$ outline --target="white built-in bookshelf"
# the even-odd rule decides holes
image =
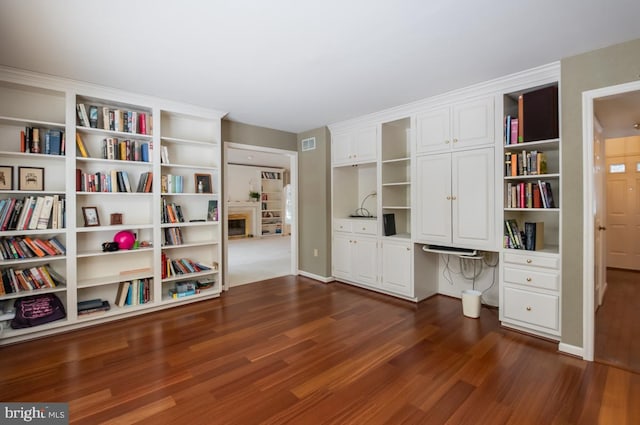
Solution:
[[[220,112],[67,80],[62,80],[0,67],[0,208],[7,222],[0,222],[0,243],[2,247],[0,309],[11,312],[15,300],[41,293],[53,292],[61,299],[66,310],[65,319],[25,329],[12,329],[8,320],[2,323],[0,345],[217,296],[221,290],[221,230],[218,218],[222,216],[218,202],[220,191]],[[39,197],[43,205],[53,204],[48,218],[40,214],[41,225],[31,228],[30,222],[18,227],[21,211],[15,206],[34,203],[34,213]],[[135,243],[130,249],[103,251],[103,243],[112,242],[119,231],[134,235]],[[28,243],[46,244],[53,238],[64,247],[64,253],[36,255]],[[96,299],[110,302],[109,311],[80,312],[77,303]],[[50,270],[57,279],[52,285],[37,281],[37,270]],[[16,276],[24,274],[28,275],[24,283]],[[175,297],[169,292],[180,288]],[[167,188],[167,177],[173,186]]]

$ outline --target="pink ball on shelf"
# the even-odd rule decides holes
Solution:
[[[120,250],[127,250],[131,249],[134,245],[135,241],[135,236],[133,232],[127,231],[120,231],[114,235],[114,242],[117,243]]]

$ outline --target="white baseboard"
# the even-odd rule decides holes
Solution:
[[[584,358],[584,351],[583,347],[574,346],[569,344],[561,343],[559,343],[558,348],[559,351],[568,354],[579,357],[580,358]]]
[[[324,283],[328,283],[333,281],[336,279],[335,278],[331,276],[327,277],[320,276],[315,274],[300,270],[298,270],[298,275],[299,275],[319,281]]]

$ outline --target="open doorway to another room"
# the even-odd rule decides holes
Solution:
[[[585,352],[592,355],[593,360],[640,373],[640,323],[637,319],[637,312],[640,307],[640,89],[636,88],[609,93],[593,97],[593,141],[590,147],[591,164],[585,161],[585,178],[591,179],[593,191],[590,200],[585,198],[586,212],[593,219],[585,221],[585,260],[593,258],[585,268]],[[587,234],[587,226],[591,227],[591,234]],[[588,269],[592,275],[586,275]]]
[[[297,152],[253,146],[226,142],[225,147],[225,171],[224,175],[225,219],[223,219],[225,244],[224,262],[225,289],[244,284],[297,273],[297,215],[296,210]]]

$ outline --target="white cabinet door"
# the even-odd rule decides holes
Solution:
[[[494,235],[494,151],[492,147],[452,153],[452,207],[453,233],[452,241],[454,245],[472,248],[493,248]]]
[[[349,133],[340,134],[332,135],[332,163],[337,164],[348,163],[351,159],[351,145],[352,135]]]
[[[463,148],[487,144],[492,144],[494,141],[494,97],[487,97],[453,105],[452,110],[452,135],[452,148]]]
[[[365,162],[376,161],[377,157],[377,127],[373,126],[361,129],[354,132],[352,140],[352,146],[354,162]]]
[[[382,289],[408,296],[413,296],[413,292],[412,275],[413,275],[412,260],[413,255],[412,248],[412,244],[408,242],[384,241],[382,252]]]
[[[352,277],[354,281],[372,286],[378,286],[378,258],[377,241],[373,238],[359,238],[353,240],[352,247]]]
[[[333,275],[337,277],[348,278],[351,276],[352,261],[352,257],[351,253],[353,237],[350,235],[345,235],[334,233],[332,249],[333,264]]]
[[[351,164],[376,161],[377,157],[377,126],[370,126],[343,133],[332,135],[332,164]]]
[[[451,137],[450,130],[450,109],[447,105],[446,107],[435,109],[424,112],[417,115],[416,124],[417,131],[416,144],[416,154],[440,151],[448,151],[450,148]]]
[[[427,155],[417,158],[417,196],[416,239],[423,243],[446,244],[451,244],[451,153],[443,153],[445,154]]]

